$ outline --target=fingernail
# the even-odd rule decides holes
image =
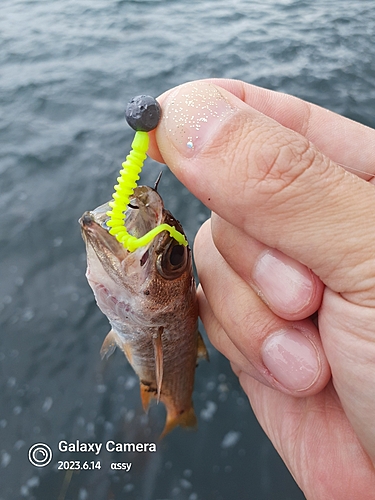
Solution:
[[[302,391],[308,389],[315,381],[320,373],[321,365],[318,351],[313,343],[302,333],[295,329],[284,329],[274,334],[266,339],[262,347],[262,356],[263,362],[274,378],[287,389],[294,391]]]
[[[275,249],[271,249],[264,252],[259,256],[253,268],[252,277],[255,284],[260,290],[266,302],[276,309],[282,311],[293,312],[297,312],[303,309],[306,305],[310,303],[314,289],[311,273],[308,268]]]
[[[188,157],[192,157],[198,153],[204,145],[215,133],[225,119],[234,112],[234,109],[227,100],[214,85],[204,82],[200,82],[193,84],[187,84],[178,88],[169,97],[163,115],[163,119],[168,137],[181,155]]]

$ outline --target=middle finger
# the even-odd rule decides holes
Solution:
[[[317,329],[310,320],[296,321],[288,321],[278,316],[271,311],[244,280],[231,268],[216,249],[211,236],[211,225],[208,221],[200,230],[197,236],[195,246],[195,259],[201,284],[207,304],[200,308],[200,313],[208,334],[215,345],[226,346],[232,343],[241,354],[241,363],[243,367],[243,355],[249,363],[247,372],[253,375],[253,369],[258,371],[257,379],[283,392],[297,396],[305,396],[317,393],[325,386],[330,377],[330,372]],[[228,356],[232,363],[237,363],[236,350],[232,348],[230,353],[225,352],[224,346],[223,354]]]
[[[216,247],[232,269],[247,283],[251,286],[260,298],[279,316],[285,319],[292,320],[305,319],[317,311],[321,303],[324,285],[318,277],[308,268],[287,255],[256,240],[217,215],[213,212],[211,222],[213,239]]]

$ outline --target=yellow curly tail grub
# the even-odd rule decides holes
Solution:
[[[168,224],[161,224],[150,231],[143,236],[138,238],[129,234],[126,228],[125,221],[125,212],[132,194],[137,186],[137,182],[145,160],[149,144],[149,137],[147,132],[137,131],[131,146],[131,150],[119,173],[120,175],[117,179],[118,184],[114,186],[113,200],[108,204],[112,209],[106,213],[109,217],[107,224],[110,228],[109,233],[115,236],[118,241],[130,252],[134,251],[138,248],[146,245],[151,242],[156,235],[163,231],[168,231],[173,238],[181,245],[187,246],[187,241],[184,235]]]

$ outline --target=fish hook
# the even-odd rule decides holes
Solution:
[[[154,184],[154,190],[157,191],[158,191],[158,187],[163,173],[161,170]]]

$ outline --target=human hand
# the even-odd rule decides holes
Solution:
[[[251,402],[255,414],[308,499],[374,499],[375,483],[375,215],[374,209],[375,191],[370,179],[375,171],[375,131],[295,98],[261,89],[236,81],[217,80],[184,84],[159,98],[163,111],[162,120],[154,135],[150,153],[155,158],[164,161],[191,192],[213,211],[212,219],[201,228],[195,242],[195,258],[201,285],[199,289],[200,314],[211,341],[229,360]],[[332,161],[369,173],[361,177],[346,171]],[[318,310],[319,331],[309,316]]]

